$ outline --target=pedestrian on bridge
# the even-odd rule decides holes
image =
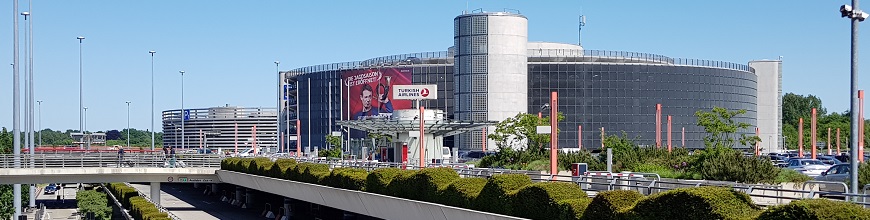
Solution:
[[[119,147],[118,154],[118,168],[123,167],[124,161],[124,156],[125,152],[123,148],[124,147]]]
[[[175,148],[170,146],[169,155],[168,155],[170,159],[170,168],[175,168],[176,158],[176,153]]]

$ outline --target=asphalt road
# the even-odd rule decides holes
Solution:
[[[60,191],[59,191],[54,194],[44,194],[44,189],[37,189],[38,193],[36,201],[38,207],[41,204],[45,204],[49,219],[56,220],[60,220],[77,219],[77,209],[75,197],[76,193],[75,185],[70,184],[69,187],[65,187]],[[35,210],[28,213],[28,219],[35,219]],[[58,200],[58,196],[60,196],[61,200]]]
[[[259,219],[258,215],[261,214],[255,209],[241,209],[202,194],[203,188],[197,189],[193,188],[191,184],[171,184],[163,183],[161,186],[161,204],[170,212],[182,219],[187,220],[206,220],[229,219]],[[150,185],[144,184],[130,184],[146,195],[150,195]]]

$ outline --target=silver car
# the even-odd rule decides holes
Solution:
[[[787,162],[789,163],[787,168],[797,171],[808,176],[813,177],[820,176],[824,172],[831,168],[831,165],[827,165],[820,161],[815,159],[792,159]]]
[[[833,166],[819,176],[815,177],[814,180],[819,181],[827,181],[831,182],[844,183],[850,180],[850,171],[851,169],[850,164],[839,164]],[[842,184],[831,183],[829,184],[819,184],[819,191],[842,192],[846,192],[846,190]],[[822,196],[825,197],[830,197],[828,196]]]

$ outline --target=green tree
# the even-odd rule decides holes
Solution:
[[[539,118],[535,114],[519,113],[516,116],[503,120],[495,125],[496,129],[486,137],[489,139],[494,140],[501,149],[510,148],[543,150],[545,146],[550,143],[550,134],[537,134],[536,126],[544,126],[550,124],[550,116]],[[559,111],[557,121],[562,121],[566,117]]]
[[[806,96],[794,94],[795,93],[787,93],[783,96],[782,103],[782,119],[784,124],[797,125],[799,118],[809,119],[811,115],[811,109],[816,108],[819,116],[826,114],[826,109],[822,107],[822,101],[817,97],[811,94]]]
[[[738,141],[743,145],[753,145],[757,142],[762,140],[757,136],[748,136],[744,134],[741,134],[739,139],[735,140],[733,136],[740,129],[748,129],[752,124],[741,122],[736,122],[733,118],[738,115],[745,114],[747,110],[740,110],[730,111],[727,109],[719,107],[714,107],[710,112],[700,110],[694,114],[698,119],[697,125],[703,127],[708,134],[704,139],[706,148],[714,148],[719,147],[734,148],[736,140]]]
[[[332,148],[339,147],[342,145],[342,140],[340,136],[326,135],[325,137],[326,143],[327,143],[334,147]]]

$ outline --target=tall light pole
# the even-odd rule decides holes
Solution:
[[[859,121],[859,115],[854,113],[859,111],[858,100],[858,86],[857,82],[858,70],[858,27],[859,23],[867,18],[868,14],[860,10],[859,9],[859,0],[852,0],[852,5],[844,5],[840,7],[841,17],[848,17],[851,21],[851,89],[850,94],[851,114],[851,134],[859,134],[859,123],[864,123]],[[850,135],[851,140],[850,147],[851,170],[850,174],[850,188],[852,193],[858,194],[859,185],[858,178],[858,157],[862,157],[864,155],[859,155],[858,142],[860,141],[857,135]]]
[[[126,101],[127,107],[127,147],[129,150],[130,146],[130,103],[131,103],[130,101]]]
[[[278,128],[276,134],[276,147],[281,150],[281,147],[282,143],[279,143],[280,137],[282,133],[281,125],[282,115],[281,113],[282,107],[281,103],[283,98],[282,99],[281,84],[282,80],[279,68],[280,61],[275,60],[274,63],[276,66],[277,82],[277,86],[276,90],[277,94],[276,101],[277,120],[277,124]]]
[[[184,131],[185,118],[188,117],[186,112],[184,108],[184,82],[183,78],[185,71],[182,70],[178,72],[181,74],[181,109],[182,113],[181,122],[181,145],[182,149],[185,149],[185,129]]]
[[[30,15],[29,10],[21,13],[24,17],[25,21],[25,59],[27,59],[25,62],[25,106],[24,104],[25,112],[25,144],[32,158],[35,154],[34,149],[34,136],[33,132],[34,128],[33,101],[33,92],[32,57],[32,35],[30,37],[32,25],[29,19]],[[29,203],[28,207],[36,207],[35,194],[36,189],[34,184],[29,184]],[[33,168],[35,164],[31,159],[30,167]],[[32,7],[32,2],[28,2],[28,7]]]
[[[21,164],[20,157],[20,101],[19,65],[19,54],[18,56],[19,49],[18,36],[19,38],[18,25],[18,1],[16,0],[13,3],[13,81],[13,147],[14,161],[13,159],[14,168],[20,168]],[[21,184],[13,184],[13,197],[14,217],[21,215]]]
[[[44,101],[40,100],[35,101],[38,103],[38,131],[39,129],[38,136],[39,141],[38,145],[41,146],[43,145],[41,136],[42,132],[41,125],[41,103]]]
[[[84,133],[84,129],[83,108],[84,110],[83,103],[83,83],[82,62],[82,42],[86,38],[82,36],[78,36],[77,39],[79,40],[80,52],[80,57],[79,55],[80,61],[80,72],[80,109],[79,107],[80,113],[80,131]],[[83,144],[79,144],[80,149],[84,149]]]
[[[157,52],[153,50],[149,51],[149,52],[151,56],[151,150],[153,151],[155,148],[155,139],[154,120],[154,67],[154,54]]]
[[[87,131],[87,111],[88,107],[83,107],[84,113],[83,111],[84,119],[84,128],[85,132],[84,133],[84,137],[86,137],[87,142],[86,149],[86,150],[90,150],[90,142],[91,144],[90,136]]]

